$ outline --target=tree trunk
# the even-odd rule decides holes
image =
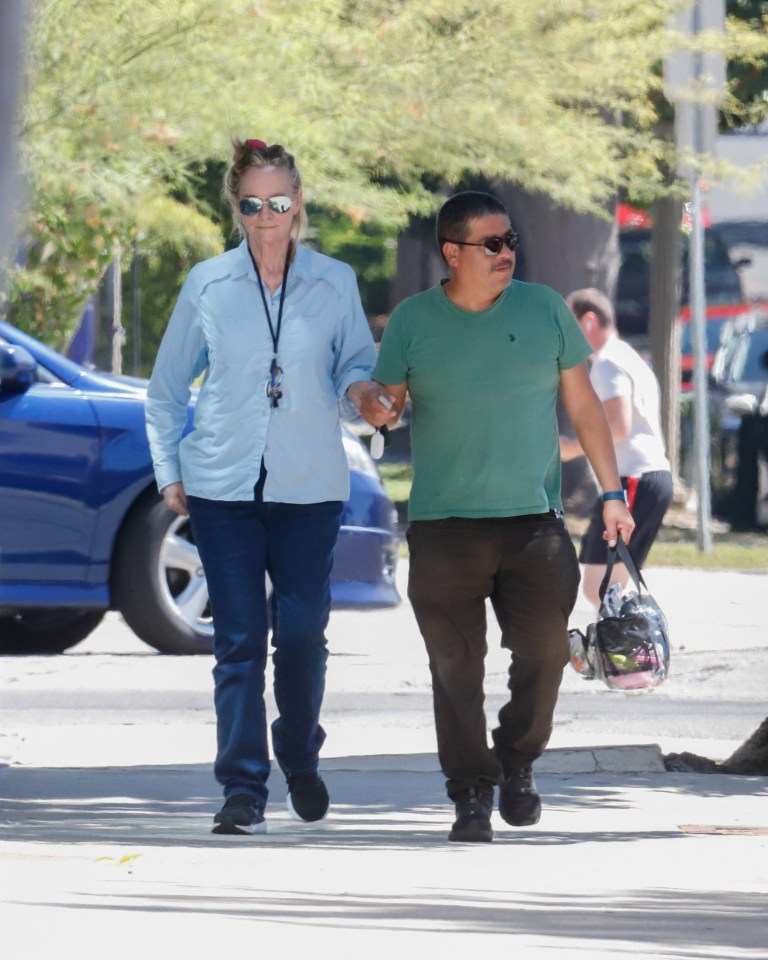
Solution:
[[[730,774],[768,776],[768,716],[750,737],[724,762],[718,763],[710,759],[691,753],[671,754],[664,757],[665,769],[675,772],[725,773]]]
[[[574,290],[585,287],[596,287],[614,299],[619,266],[618,235],[615,213],[615,201],[605,206],[605,217],[580,213],[561,207],[542,194],[529,194],[511,183],[498,184],[495,191],[506,205],[513,225],[521,238],[516,278],[530,282],[546,284],[565,296]]]
[[[476,187],[494,193],[507,207],[513,225],[520,235],[515,278],[523,281],[546,284],[565,296],[574,289],[594,285],[613,299],[619,266],[618,239],[614,203],[605,206],[605,217],[579,213],[560,207],[543,194],[529,194],[512,184],[504,183],[490,186],[482,183]],[[434,218],[415,218],[399,237],[397,270],[391,293],[392,308],[406,297],[427,289],[449,274],[437,248]]]
[[[719,766],[722,772],[735,774],[768,775],[768,716],[750,737],[726,760]]]
[[[680,309],[682,271],[682,243],[680,229],[682,205],[678,199],[668,196],[654,203],[652,210],[653,219],[650,274],[649,339],[654,371],[660,384],[662,428],[676,489],[681,487],[680,474],[680,332],[677,320]]]
[[[447,278],[448,270],[438,250],[436,239],[434,218],[413,218],[407,229],[399,235],[398,242],[396,274],[390,290],[390,310],[406,298],[434,286],[443,278]]]

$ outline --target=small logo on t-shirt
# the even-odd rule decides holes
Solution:
[[[514,334],[510,333],[508,336],[511,343],[514,343],[516,340],[516,338]]]

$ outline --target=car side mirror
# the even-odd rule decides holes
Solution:
[[[0,392],[23,392],[36,381],[37,364],[33,356],[23,347],[11,344],[0,344]]]
[[[724,401],[724,405],[728,411],[739,416],[747,416],[752,415],[756,412],[758,405],[758,400],[753,394],[739,394],[726,397]]]

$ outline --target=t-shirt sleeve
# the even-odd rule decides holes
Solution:
[[[569,369],[576,366],[588,358],[593,352],[578,323],[563,299],[558,295],[554,305],[556,321],[559,327],[561,344],[559,363],[560,369]]]
[[[404,334],[399,310],[395,307],[384,329],[380,346],[378,358],[373,374],[373,379],[383,384],[394,385],[405,383],[408,379],[407,343]]]
[[[607,359],[601,359],[594,362],[590,374],[590,379],[597,395],[601,401],[619,397],[631,397],[633,390],[631,378],[617,364]]]

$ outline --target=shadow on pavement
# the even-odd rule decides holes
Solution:
[[[229,846],[244,843],[241,837],[220,837],[210,834],[211,818],[220,805],[220,791],[208,765],[65,768],[37,768],[18,765],[0,769],[0,840],[19,842],[80,843],[179,846]],[[444,794],[441,774],[410,769],[395,769],[398,759],[405,765],[414,763],[414,756],[386,758],[385,769],[376,769],[376,758],[367,758],[367,770],[355,769],[353,759],[330,759],[324,774],[332,796],[331,816],[317,825],[292,821],[285,808],[285,786],[279,773],[271,777],[267,835],[246,841],[254,844],[346,848],[416,848],[443,844],[454,813]],[[607,815],[632,810],[622,786],[631,785],[633,792],[691,792],[691,779],[672,774],[660,776],[598,775],[543,776],[538,779],[547,814],[540,825],[530,829],[497,831],[497,842],[543,846],[601,842],[630,842],[684,836],[664,823],[657,830],[639,829],[631,816],[625,831],[615,817],[601,830],[574,817],[567,831],[562,829],[562,818],[553,814],[602,811]],[[701,797],[752,795],[768,792],[765,779],[709,776],[695,779]]]
[[[90,897],[88,903],[69,905],[89,911],[99,910],[152,913],[167,917],[212,914],[220,918],[260,923],[268,922],[342,931],[355,927],[368,932],[436,930],[458,934],[549,937],[571,947],[574,956],[595,956],[594,950],[610,951],[620,944],[638,946],[664,944],[664,958],[712,958],[746,956],[742,951],[765,950],[763,895],[734,891],[621,890],[606,904],[605,898],[585,894],[522,894],[499,890],[422,891],[417,895],[390,893],[357,893],[229,888],[219,894],[192,888],[185,894],[124,894],[117,903],[115,896]],[[605,957],[630,956],[624,952],[606,952]],[[750,952],[749,956],[762,957],[766,954]]]

